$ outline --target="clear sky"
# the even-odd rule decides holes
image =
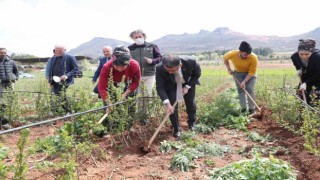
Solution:
[[[101,0],[0,0],[0,47],[5,47],[10,51],[23,53],[27,53],[39,56],[51,56],[53,48],[55,44],[63,44],[69,50],[96,37],[112,38],[132,42],[128,35],[132,30],[139,29],[143,29],[147,34],[147,41],[155,40],[169,34],[198,33],[201,29],[211,31],[218,27],[228,27],[232,30],[246,34],[265,35],[290,36],[308,32],[320,26],[319,16],[319,8],[315,0],[305,0],[301,1],[293,0],[194,0]]]

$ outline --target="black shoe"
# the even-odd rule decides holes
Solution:
[[[178,132],[174,132],[173,135],[175,138],[179,138],[181,134],[180,131],[176,131]]]
[[[141,120],[140,122],[141,126],[147,126],[145,125],[149,124],[149,120]]]
[[[249,115],[253,115],[255,112],[255,110],[249,110]]]
[[[241,109],[241,113],[245,113],[247,110],[248,109]]]
[[[8,120],[4,118],[0,118],[0,124],[3,125],[8,124],[10,122]]]
[[[194,131],[194,124],[188,124],[188,127],[190,131]]]

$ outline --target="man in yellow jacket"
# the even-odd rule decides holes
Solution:
[[[224,62],[227,68],[229,74],[234,76],[236,82],[235,82],[238,91],[241,109],[242,113],[247,111],[246,95],[244,91],[242,90],[245,88],[253,99],[254,97],[254,89],[256,81],[256,72],[258,63],[258,59],[256,55],[252,52],[252,48],[250,44],[245,41],[242,41],[240,45],[239,50],[234,50],[230,51],[225,54],[224,55]],[[254,114],[255,108],[255,106],[253,102],[252,102],[250,98],[247,98],[248,100],[248,107],[249,113],[250,115]],[[230,59],[234,67],[234,72],[230,67],[230,63],[229,61]],[[238,79],[239,83],[237,81]]]

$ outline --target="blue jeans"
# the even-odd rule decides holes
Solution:
[[[237,89],[239,96],[240,105],[242,109],[247,109],[246,96],[246,94],[242,88],[241,90],[239,83],[235,81]],[[254,76],[245,84],[245,88],[249,94],[255,100],[254,89],[256,82],[256,76]],[[234,70],[234,75],[238,80],[240,83],[247,77],[248,73],[242,73],[235,71]],[[249,110],[254,110],[255,108],[255,106],[251,99],[248,97],[247,96]]]

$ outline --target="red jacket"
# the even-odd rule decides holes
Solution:
[[[141,75],[140,67],[138,62],[131,58],[129,61],[129,64],[126,70],[122,72],[117,71],[112,64],[114,60],[114,58],[113,58],[105,64],[102,68],[98,84],[98,90],[100,95],[103,100],[107,99],[108,94],[107,93],[108,82],[109,82],[110,71],[112,68],[112,72],[113,82],[117,83],[122,81],[124,78],[124,81],[128,83],[128,89],[129,89],[131,93],[139,86]]]

